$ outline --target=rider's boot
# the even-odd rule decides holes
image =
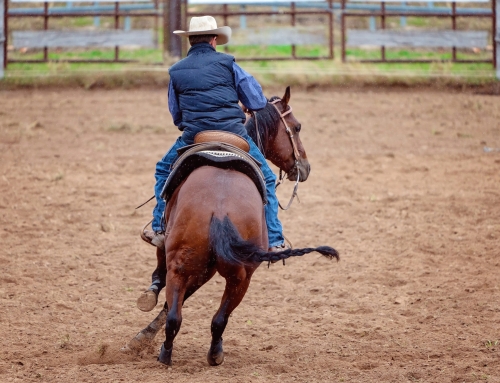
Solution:
[[[164,249],[165,233],[164,231],[157,231],[147,230],[143,229],[141,232],[141,238],[146,242],[158,248],[163,249]]]
[[[161,290],[165,287],[166,283],[166,258],[164,248],[157,248],[157,266],[152,275],[152,282],[150,287],[146,291],[141,294],[137,300],[137,307],[142,311],[148,312],[154,309],[157,304],[158,300],[158,296]]]
[[[275,246],[269,248],[268,251],[271,252],[280,252],[289,249],[291,249],[291,246],[284,244],[286,243],[281,243],[283,244]]]
[[[274,246],[269,248],[268,251],[269,252],[280,252],[286,250],[291,249],[291,246],[286,244],[284,242],[280,245]],[[272,260],[269,262],[274,264],[275,263],[279,261],[277,260]],[[283,258],[283,265],[285,265],[285,261]]]

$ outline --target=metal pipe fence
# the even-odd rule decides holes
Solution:
[[[210,15],[216,17],[222,17],[226,26],[230,17],[238,17],[242,16],[249,17],[276,16],[290,16],[289,26],[293,27],[297,27],[298,17],[303,16],[325,16],[328,21],[326,28],[328,51],[328,55],[318,56],[299,56],[297,53],[297,48],[295,44],[291,44],[291,55],[288,57],[277,56],[271,57],[264,56],[254,57],[238,57],[239,61],[285,60],[291,59],[306,60],[334,59],[334,28],[333,5],[333,0],[325,0],[326,8],[318,6],[316,10],[297,8],[296,2],[289,2],[289,10],[282,9],[266,11],[249,11],[246,9],[240,9],[239,11],[229,10],[227,1],[222,4],[222,10],[216,11],[211,11]],[[196,16],[204,16],[206,12],[190,10],[188,0],[183,0],[184,8],[184,25],[188,25],[189,18]],[[269,6],[271,2],[263,2],[261,3]],[[284,5],[278,2],[274,5]],[[250,40],[247,45],[253,45]]]
[[[247,28],[247,18],[270,17],[287,17],[289,28],[300,28],[301,18],[315,16],[323,16],[327,21],[323,25],[326,37],[327,54],[312,57],[300,55],[297,44],[289,37],[290,55],[273,57],[264,56],[238,57],[238,60],[302,60],[334,59],[334,16],[338,15],[340,23],[340,49],[342,62],[347,62],[348,24],[347,20],[354,18],[370,18],[370,30],[375,33],[375,18],[380,19],[381,32],[388,33],[393,29],[387,27],[387,18],[400,17],[402,23],[409,17],[449,19],[451,31],[458,31],[457,20],[464,18],[491,19],[492,53],[491,58],[470,59],[466,56],[457,54],[460,47],[450,46],[451,59],[410,59],[390,58],[387,44],[380,44],[380,58],[363,59],[350,61],[372,63],[416,63],[442,61],[450,61],[456,63],[490,63],[497,67],[497,56],[500,52],[500,29],[496,20],[500,11],[499,0],[491,0],[491,8],[458,7],[456,2],[452,2],[450,7],[397,4],[390,0],[375,3],[373,0],[359,0],[355,2],[326,0],[320,1],[306,1],[264,0],[260,1],[244,0],[181,0],[182,10],[180,17],[162,9],[158,0],[136,0],[140,4],[124,4],[120,1],[102,0],[100,5],[82,5],[67,7],[58,6],[56,2],[66,2],[66,0],[45,1],[42,8],[25,7],[9,8],[9,0],[0,0],[3,10],[0,14],[0,66],[6,67],[10,62],[49,62],[49,47],[42,47],[43,58],[35,60],[10,59],[8,55],[9,19],[30,18],[43,18],[43,31],[48,31],[51,19],[86,17],[112,17],[114,30],[119,30],[123,18],[148,17],[154,18],[154,35],[157,43],[159,19],[170,15],[170,20],[163,24],[175,29],[186,29],[189,17],[204,15],[207,11],[193,10],[190,5],[215,4],[221,6],[208,13],[216,17],[222,17],[225,25],[237,18],[241,28]],[[134,61],[120,58],[120,47],[115,45],[113,59],[69,59],[60,61],[104,63],[108,62],[127,62]],[[182,42],[184,52],[188,51],[185,38]],[[261,7],[251,9],[249,5]],[[10,0],[17,3],[24,0]],[[262,9],[266,5],[270,10]],[[173,20],[173,15],[179,18]]]
[[[5,10],[5,28],[4,67],[6,68],[9,63],[45,63],[51,61],[57,62],[61,61],[75,63],[124,63],[137,61],[138,60],[122,59],[119,57],[120,53],[120,49],[117,44],[114,48],[114,55],[113,59],[77,59],[49,60],[49,49],[47,46],[43,47],[43,59],[30,59],[26,60],[18,59],[9,59],[7,45],[9,28],[8,25],[8,20],[14,18],[43,18],[43,31],[49,31],[49,19],[64,18],[95,17],[109,17],[113,19],[113,30],[120,30],[120,23],[123,18],[151,17],[154,18],[154,27],[153,31],[156,46],[158,42],[158,20],[161,16],[159,5],[159,0],[150,1],[153,11],[145,11],[138,7],[122,6],[120,1],[113,1],[111,5],[97,8],[93,7],[72,7],[64,9],[59,7],[55,10],[50,7],[54,0],[43,2],[43,9],[25,9],[21,8],[13,9],[9,9],[9,0],[4,0]],[[60,2],[64,0],[55,0]]]
[[[379,3],[378,8],[371,11],[348,9],[346,0],[341,0],[341,52],[342,62],[347,62],[347,47],[348,35],[347,18],[361,17],[380,18],[381,31],[388,31],[386,27],[386,19],[390,17],[412,17],[450,19],[451,31],[457,31],[457,18],[485,18],[491,20],[491,27],[492,35],[495,36],[496,23],[495,4],[496,0],[492,0],[492,6],[491,10],[485,9],[475,9],[471,11],[467,8],[457,8],[457,2],[451,2],[451,8],[446,8],[440,7],[439,10],[434,9],[430,12],[426,10],[419,11],[415,11],[415,7],[410,8],[406,11],[396,10],[392,10],[388,11],[387,3],[383,1]],[[451,46],[451,60],[427,59],[388,59],[386,53],[386,46],[380,43],[380,59],[349,60],[351,61],[367,63],[421,63],[441,61],[450,61],[456,63],[491,63],[496,69],[497,63],[497,48],[495,43],[492,44],[492,56],[488,59],[457,59],[457,46]]]

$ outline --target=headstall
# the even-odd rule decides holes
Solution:
[[[283,210],[288,210],[296,196],[298,200],[297,190],[300,179],[300,173],[298,165],[300,154],[298,148],[294,139],[294,133],[289,127],[284,117],[292,112],[292,107],[288,105],[288,109],[283,112],[280,111],[276,105],[278,103],[282,101],[282,100],[278,98],[270,102],[277,111],[289,137],[292,145],[295,162],[294,166],[296,170],[297,178],[294,187],[292,195],[286,207],[283,207],[278,200],[279,207]],[[257,141],[257,144],[262,153],[264,154],[264,149],[261,141],[260,134],[259,129],[258,131],[257,113],[253,112],[255,119],[255,125]],[[285,175],[284,171],[280,168],[279,178],[276,184],[275,189],[283,182]]]

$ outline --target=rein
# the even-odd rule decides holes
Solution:
[[[253,111],[249,112],[252,114],[255,120],[255,128],[257,141],[257,145],[262,154],[265,155],[265,151],[263,146],[262,143],[260,133],[258,127],[258,125],[257,112]]]
[[[282,101],[281,99],[277,99],[271,102],[270,102],[277,111],[289,137],[292,145],[295,162],[294,166],[296,170],[297,176],[292,195],[286,207],[283,207],[278,199],[278,203],[280,208],[285,211],[289,209],[295,197],[299,198],[297,192],[300,179],[300,172],[298,166],[298,162],[300,155],[295,140],[293,139],[294,135],[292,131],[286,122],[285,117],[292,112],[292,108],[290,105],[287,110],[282,113],[275,104]],[[255,119],[255,125],[257,141],[257,145],[263,154],[264,152],[258,127],[257,112],[252,112]],[[285,175],[284,171],[280,167],[279,179],[275,186],[275,190],[281,185],[284,179]]]

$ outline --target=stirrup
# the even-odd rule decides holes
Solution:
[[[162,249],[166,248],[164,243],[165,237],[164,233],[158,232],[153,232],[156,234],[151,238],[146,235],[146,229],[152,222],[152,220],[146,224],[142,229],[140,233],[141,239],[142,239],[147,243],[158,248]]]

